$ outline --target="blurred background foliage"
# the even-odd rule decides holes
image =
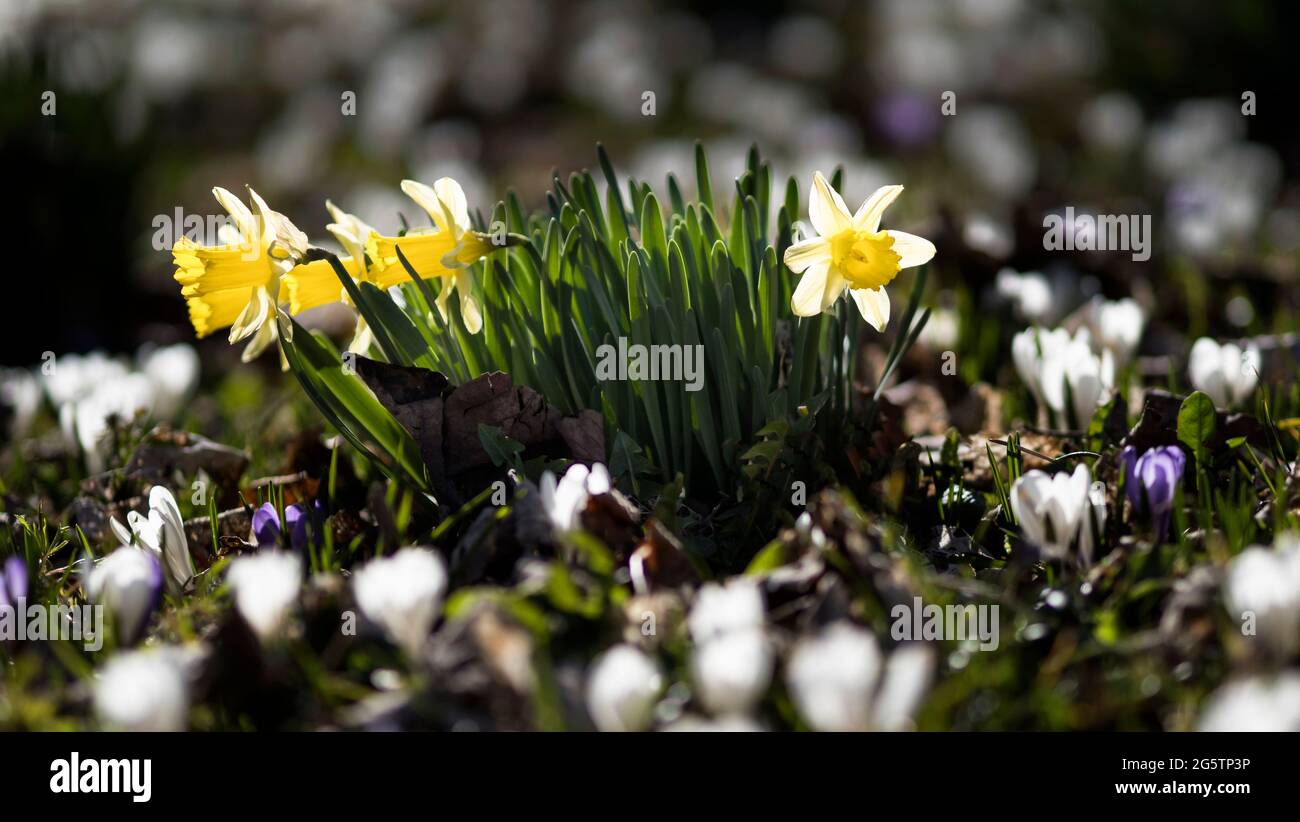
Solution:
[[[7,0],[0,5],[0,155],[9,180],[5,226],[14,242],[7,302],[23,309],[4,324],[0,364],[31,365],[44,351],[129,350],[142,342],[190,338],[167,252],[152,247],[157,215],[218,213],[209,189],[251,184],[324,245],[326,196],[389,232],[418,213],[396,188],[399,179],[453,176],[484,211],[512,187],[528,205],[542,206],[552,173],[594,166],[593,143],[604,141],[621,170],[661,186],[669,169],[688,180],[693,139],[704,140],[720,180],[739,172],[751,142],[774,160],[777,180],[843,165],[850,203],[884,182],[904,182],[910,193],[895,219],[936,240],[938,304],[975,306],[998,268],[1048,266],[1041,244],[1041,215],[1064,206],[1156,215],[1156,262],[1144,265],[1052,260],[1054,278],[1067,277],[1082,292],[1132,293],[1169,311],[1182,333],[1258,331],[1262,321],[1210,287],[1178,286],[1190,270],[1228,277],[1258,305],[1275,305],[1288,323],[1292,298],[1274,299],[1276,286],[1293,280],[1300,225],[1296,185],[1300,122],[1288,108],[1297,67],[1291,2],[1196,3],[1155,1],[908,0],[712,3],[507,0],[425,3],[408,0]],[[345,329],[347,309],[320,309],[316,324]],[[1233,254],[1247,243],[1264,250],[1244,275]],[[205,357],[234,364],[218,334],[202,346]],[[1257,115],[1240,116],[1242,92],[1256,93]],[[966,376],[992,377],[978,360],[961,365]],[[945,91],[956,93],[956,116],[940,114]],[[55,92],[56,116],[40,114],[45,91]],[[356,116],[342,114],[344,93],[355,92]],[[642,114],[645,91],[655,92],[655,116]],[[1159,330],[1147,339],[1159,354]]]

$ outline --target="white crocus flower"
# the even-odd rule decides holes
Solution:
[[[690,662],[692,676],[703,704],[712,712],[720,715],[749,713],[766,693],[772,675],[773,654],[764,626],[764,612],[761,592],[752,580],[736,579],[723,586],[708,583],[700,589],[688,619],[689,630],[695,643]]]
[[[196,572],[188,547],[182,515],[172,493],[164,486],[154,485],[149,492],[149,513],[146,517],[132,510],[126,515],[129,529],[114,518],[110,518],[110,525],[116,536],[125,544],[139,544],[153,553],[163,567],[167,592],[174,596],[180,596]]]
[[[658,665],[648,654],[631,645],[621,644],[606,650],[593,664],[586,686],[586,702],[589,714],[598,729],[606,732],[647,730],[652,724],[654,707],[665,683]]]
[[[265,641],[275,635],[296,601],[302,583],[302,568],[298,557],[284,552],[267,551],[248,556],[237,557],[230,565],[226,579],[233,593],[237,610],[258,636]]]
[[[187,727],[188,691],[184,667],[177,654],[163,649],[151,649],[120,653],[112,657],[97,675],[94,687],[94,704],[97,717],[102,724],[115,730],[147,732],[182,731]]]
[[[1096,518],[1099,527],[1105,520],[1104,489],[1093,488],[1089,467],[1080,463],[1072,474],[1061,472],[1051,475],[1039,470],[1032,470],[1023,475],[1012,485],[1010,503],[1024,537],[1029,542],[1039,546],[1046,558],[1060,560],[1068,556],[1072,545],[1078,540],[1080,562],[1089,564],[1096,539],[1091,522]]]
[[[197,351],[185,342],[139,352],[139,369],[150,381],[154,388],[154,412],[160,419],[171,419],[181,410],[198,385],[200,364]]]
[[[1137,348],[1145,323],[1145,315],[1138,303],[1130,297],[1115,301],[1094,300],[1090,306],[1093,324],[1102,345],[1113,353],[1117,363],[1121,366],[1129,362]]]
[[[786,670],[787,683],[796,709],[814,730],[824,731],[899,730],[907,728],[928,687],[933,666],[933,655],[927,646],[910,642],[895,650],[885,662],[873,634],[848,622],[839,622],[825,629],[817,636],[801,640],[793,652]]]
[[[399,550],[391,556],[373,559],[355,574],[352,582],[355,598],[364,615],[380,627],[393,642],[413,655],[418,652],[439,614],[448,581],[443,561],[435,552],[424,548],[408,547]]]
[[[1072,414],[1074,426],[1085,428],[1098,407],[1105,402],[1114,384],[1114,357],[1107,348],[1098,354],[1093,351],[1090,333],[1082,327],[1072,336],[1062,328],[1050,331],[1035,327],[1017,333],[1012,342],[1013,361],[1021,377],[1039,402],[1047,407],[1060,422],[1069,423]],[[1067,398],[1072,401],[1067,407]]]
[[[1224,584],[1225,602],[1231,618],[1244,628],[1249,620],[1253,622],[1255,638],[1269,651],[1279,656],[1286,656],[1300,646],[1300,538],[1286,533],[1279,538],[1275,549],[1252,545],[1234,557],[1228,567]]]
[[[1197,729],[1204,732],[1300,732],[1300,672],[1290,670],[1271,676],[1255,676],[1230,682],[1222,686],[1209,697],[1201,714]]]
[[[158,561],[144,550],[124,545],[96,562],[85,578],[86,598],[97,604],[107,607],[113,619],[118,642],[130,645],[139,638],[150,615],[157,603],[162,588],[161,571]]]
[[[821,173],[816,172],[809,196],[809,219],[817,235],[798,241],[786,250],[783,261],[793,272],[803,274],[791,299],[791,309],[797,316],[814,316],[827,310],[846,290],[850,293],[864,319],[880,332],[888,324],[891,302],[885,289],[901,269],[925,264],[935,255],[935,246],[926,239],[896,230],[880,230],[879,226],[884,210],[904,191],[901,185],[884,186],[876,190],[852,215],[839,194],[832,188]]]
[[[109,357],[102,352],[96,351],[85,355],[67,354],[55,357],[42,365],[43,371],[42,377],[45,390],[54,406],[59,408],[85,397],[93,392],[96,386],[124,376],[129,372],[126,366],[118,360]],[[48,374],[44,371],[48,366]]]
[[[570,530],[580,527],[582,514],[590,497],[608,493],[613,489],[610,476],[604,464],[595,463],[590,469],[583,463],[573,463],[565,472],[562,478],[557,481],[555,475],[551,471],[544,472],[539,485],[540,499],[555,528],[562,530]]]
[[[1220,344],[1208,337],[1202,337],[1195,342],[1190,351],[1188,373],[1193,386],[1210,397],[1218,407],[1224,408],[1236,405],[1244,401],[1254,390],[1258,381],[1261,357],[1258,347],[1252,343],[1243,348],[1234,343]]]

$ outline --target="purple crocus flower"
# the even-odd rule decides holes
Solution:
[[[302,549],[307,545],[309,521],[313,526],[312,531],[318,534],[324,519],[324,508],[320,501],[315,501],[309,509],[305,504],[293,504],[285,507],[285,521],[282,527],[276,507],[270,503],[265,503],[254,512],[252,520],[253,538],[260,548],[274,547],[279,543],[282,528],[287,528],[292,546],[296,549]]]
[[[1163,541],[1167,531],[1175,495],[1185,467],[1186,457],[1179,446],[1160,446],[1149,449],[1139,456],[1134,446],[1126,446],[1119,456],[1124,466],[1126,493],[1135,510],[1145,507],[1151,516],[1158,540]]]
[[[16,607],[19,600],[25,598],[28,592],[28,572],[26,562],[18,556],[11,556],[4,562],[3,569],[0,573],[0,605],[10,605]]]

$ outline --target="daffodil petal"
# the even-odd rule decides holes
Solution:
[[[831,244],[821,236],[806,239],[794,244],[787,249],[784,256],[785,265],[796,273],[801,273],[814,264],[831,261]]]
[[[829,237],[852,226],[852,218],[842,198],[830,185],[820,171],[816,172],[810,193],[809,206],[809,218],[815,230],[823,237]]]
[[[256,224],[249,208],[236,196],[231,192],[221,187],[213,187],[213,193],[219,203],[227,212],[235,222],[240,233],[247,238],[255,235]]]
[[[881,287],[876,289],[850,289],[850,293],[864,319],[878,331],[883,331],[888,323],[890,315],[890,301],[885,289]]]
[[[858,230],[873,233],[877,231],[884,212],[902,192],[904,187],[900,185],[890,185],[880,187],[869,197],[865,200],[853,217],[853,224]]]
[[[463,189],[459,183],[450,177],[443,177],[434,182],[433,190],[446,211],[450,212],[455,227],[461,232],[468,231],[470,227],[467,199]]]
[[[482,328],[482,318],[473,296],[472,283],[472,277],[468,270],[462,269],[456,273],[456,288],[460,295],[460,308],[465,327],[472,334],[477,334]]]
[[[900,256],[899,269],[917,266],[925,263],[932,259],[936,252],[935,246],[928,240],[905,232],[893,230],[888,230],[884,232],[894,240],[892,250]]]
[[[829,307],[843,293],[846,283],[837,270],[827,262],[814,264],[806,269],[792,297],[791,304],[792,311],[798,316],[814,316]]]

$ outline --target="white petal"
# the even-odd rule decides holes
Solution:
[[[250,210],[240,199],[231,192],[221,187],[213,187],[213,193],[220,204],[232,218],[243,237],[247,238],[255,235],[256,223]]]
[[[784,264],[795,273],[801,273],[814,264],[823,263],[829,263],[831,259],[831,245],[827,240],[821,237],[812,237],[791,245],[786,251],[784,257]]]
[[[901,231],[889,230],[884,232],[894,240],[892,250],[900,256],[899,269],[912,267],[924,264],[933,258],[936,252],[934,245],[927,239]]]
[[[871,196],[866,199],[852,218],[854,226],[859,230],[874,233],[879,230],[879,224],[885,210],[903,191],[904,187],[899,184],[879,187]]]
[[[853,220],[842,198],[830,185],[820,171],[816,172],[810,192],[809,209],[809,218],[814,227],[821,236],[829,237],[853,226]]]
[[[449,177],[443,177],[434,182],[433,190],[445,209],[450,212],[455,225],[461,232],[471,230],[466,195],[458,182]]]
[[[878,331],[883,331],[888,323],[890,312],[890,300],[884,288],[874,289],[850,289],[850,293],[864,319]]]
[[[460,307],[463,321],[467,330],[472,334],[477,334],[482,326],[482,318],[474,298],[472,288],[472,277],[466,269],[459,269],[456,274],[457,290],[460,295]]]
[[[846,282],[836,269],[828,264],[813,265],[805,271],[792,297],[791,305],[793,313],[799,316],[814,316],[824,311],[842,294],[846,287]]]

